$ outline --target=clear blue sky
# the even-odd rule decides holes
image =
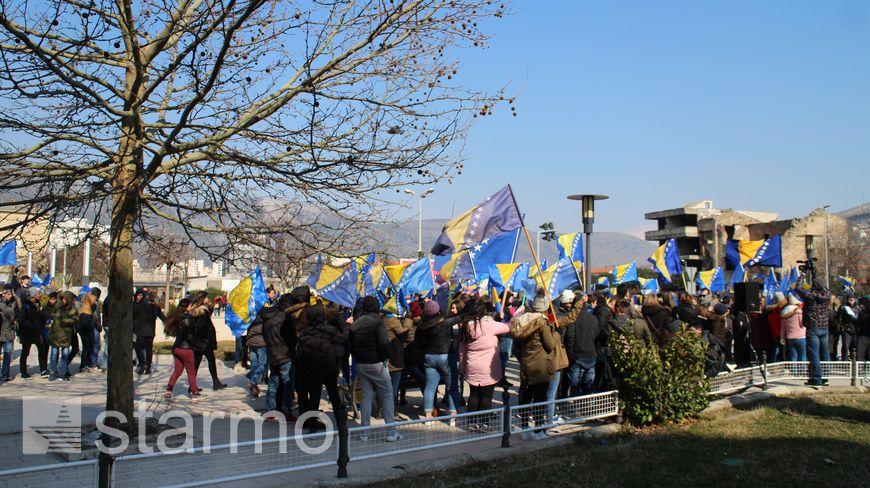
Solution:
[[[643,220],[643,212],[676,207],[690,200],[711,198],[717,207],[777,211],[784,217],[798,216],[826,203],[836,211],[860,204],[870,191],[870,0],[659,1],[515,1],[512,16],[488,23],[494,38],[489,49],[461,53],[463,80],[470,86],[492,88],[506,84],[519,95],[516,118],[505,109],[477,122],[466,145],[466,169],[453,185],[440,184],[425,205],[428,217],[448,217],[454,202],[459,213],[511,181],[530,228],[550,219],[563,231],[579,230],[579,206],[564,199],[569,193],[608,193],[612,199],[599,204],[596,229],[639,234],[654,224]]]

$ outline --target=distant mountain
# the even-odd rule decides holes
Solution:
[[[592,235],[592,267],[608,266],[636,261],[640,264],[646,260],[656,248],[655,244],[627,234],[612,232],[597,232]],[[418,220],[394,224],[384,224],[377,226],[377,232],[383,240],[381,244],[386,247],[387,252],[395,257],[416,257],[418,248]],[[428,253],[440,233],[447,219],[423,219],[423,252]],[[558,257],[555,243],[541,241],[541,255],[553,263]],[[531,253],[525,236],[521,234],[516,259],[523,261],[531,261]],[[534,232],[529,231],[534,245],[536,237]]]
[[[859,225],[866,226],[870,225],[870,203],[865,203],[840,212],[837,215],[847,220],[852,225]]]

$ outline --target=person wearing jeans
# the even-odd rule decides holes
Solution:
[[[424,391],[424,413],[428,416],[432,416],[435,408],[435,401],[440,380],[443,380],[446,386],[451,385],[451,373],[448,361],[448,354],[426,354],[424,361],[426,380],[426,385]],[[447,397],[448,409],[448,413],[452,415],[456,414],[456,403],[455,395],[457,392],[452,390],[448,387],[448,393]]]
[[[808,328],[806,341],[807,345],[807,353],[810,363],[810,384],[817,386],[823,385],[826,381],[822,377],[821,361],[830,361],[830,355],[828,349],[828,328]]]
[[[810,364],[810,379],[807,384],[813,386],[822,386],[828,382],[822,378],[821,361],[829,361],[828,341],[829,329],[829,310],[832,294],[825,288],[824,283],[820,278],[815,278],[810,290],[804,291],[798,287],[797,292],[804,304],[804,325],[806,329],[807,348]]]
[[[268,413],[277,409],[277,393],[279,384],[283,385],[281,407],[284,414],[288,419],[293,417],[291,405],[292,406],[294,387],[294,371],[292,360],[288,360],[280,365],[270,364],[269,369],[269,376],[266,399],[266,409]]]
[[[10,369],[14,340],[16,335],[17,321],[21,312],[20,304],[18,300],[14,295],[13,290],[11,285],[5,285],[0,295],[0,351],[3,355],[2,364],[2,370],[0,370],[0,380],[7,381],[10,379]]]
[[[49,380],[53,381],[59,378],[64,379],[69,377],[68,363],[71,350],[71,347],[57,347],[53,346],[50,348],[49,359],[49,371],[50,373]]]
[[[600,332],[599,323],[595,316],[585,311],[581,311],[574,322],[568,325],[564,337],[564,342],[570,362],[568,370],[568,375],[570,382],[570,395],[574,396],[592,394],[593,386],[595,380],[597,356],[596,345],[595,341]]]
[[[247,346],[250,369],[248,376],[249,382],[245,389],[252,397],[257,398],[260,394],[260,390],[259,386],[262,382],[268,363],[266,343],[263,334],[263,320],[272,307],[268,304],[259,312],[247,331]]]
[[[806,361],[806,335],[807,331],[803,324],[803,314],[800,302],[795,295],[790,295],[788,304],[781,311],[781,330],[783,341],[786,346],[788,361]]]
[[[394,424],[394,406],[392,382],[387,365],[390,345],[387,325],[379,315],[380,305],[376,297],[368,296],[363,299],[360,308],[361,315],[357,318],[347,320],[351,324],[350,333],[350,345],[352,354],[356,364],[356,374],[359,379],[362,393],[361,417],[361,426],[369,426],[375,393],[381,407],[384,420],[387,425]],[[387,440],[393,442],[403,437],[391,428],[387,435]]]
[[[75,327],[78,322],[78,313],[74,307],[75,295],[67,291],[59,294],[57,302],[51,321],[48,337],[51,348],[50,355],[50,381],[59,378],[64,381],[68,381],[70,376],[69,371],[69,365],[72,352],[72,343],[75,336]]]
[[[451,415],[456,413],[456,408],[459,403],[458,398],[459,394],[458,383],[456,388],[451,388],[451,372],[448,353],[451,347],[453,326],[458,324],[463,320],[458,316],[447,318],[442,317],[440,307],[437,301],[429,300],[423,305],[423,318],[418,327],[416,334],[420,334],[424,353],[424,364],[426,379],[426,385],[424,389],[424,412],[427,417],[437,416],[435,412],[435,403],[439,382],[443,379],[447,392],[448,411]]]
[[[571,387],[569,392],[572,397],[583,395],[587,395],[593,393],[593,386],[595,375],[595,368],[597,359],[595,356],[575,358],[569,367],[567,373]]]

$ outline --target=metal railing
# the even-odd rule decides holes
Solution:
[[[112,485],[119,488],[148,486],[175,487],[187,487],[211,485],[216,483],[235,481],[330,465],[334,465],[338,456],[337,431],[332,431],[296,436],[285,436],[266,440],[237,443],[183,450],[121,456],[115,459],[112,469]],[[232,468],[230,473],[222,475],[228,467]]]
[[[299,470],[336,465],[338,459],[339,474],[346,473],[347,463],[435,448],[501,438],[501,445],[509,448],[511,435],[548,429],[564,424],[576,424],[618,415],[619,397],[616,391],[524,405],[510,405],[510,395],[504,391],[501,408],[442,417],[347,429],[344,424],[336,431],[172,451],[120,456],[102,463],[95,460],[56,464],[0,471],[0,487],[46,487],[97,486],[100,479],[100,464],[103,464],[104,486],[130,487],[137,486],[163,486],[186,487],[211,485],[280,474]],[[781,362],[750,367],[720,374],[710,380],[710,395],[721,395],[753,387],[763,387],[771,382],[809,379],[809,362]],[[827,379],[847,378],[870,385],[870,362],[830,362],[822,362],[822,376]],[[340,432],[346,432],[346,443],[342,444]]]
[[[618,391],[611,391],[590,395],[557,400],[553,402],[545,402],[523,405],[512,406],[510,410],[511,420],[511,433],[519,433],[552,428],[559,425],[580,423],[618,415]]]
[[[0,471],[0,487],[37,487],[56,488],[77,487],[93,487],[98,485],[99,468],[97,460],[80,461],[12,469]]]
[[[810,362],[796,362],[786,361],[739,369],[731,372],[724,372],[710,379],[710,395],[721,395],[749,388],[755,386],[765,386],[770,382],[794,380],[808,380],[810,376]],[[821,366],[821,376],[825,379],[852,379],[855,384],[859,381],[863,383],[870,383],[870,362],[830,361],[822,361]]]

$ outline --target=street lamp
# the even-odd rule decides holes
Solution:
[[[827,209],[832,205],[823,205],[824,219],[824,248],[825,270],[825,278],[826,288],[830,290],[830,275],[829,277],[828,250],[829,242],[828,235],[828,216]]]
[[[806,268],[810,276],[810,283],[812,284],[815,280],[815,276],[816,272],[815,267],[813,254],[814,250],[814,236],[809,234],[805,236],[805,246],[807,261],[807,266]]]
[[[608,199],[609,197],[605,195],[589,194],[567,196],[569,200],[577,200],[581,201],[581,205],[583,228],[586,241],[584,271],[584,286],[588,293],[591,288],[591,250],[590,239],[593,229],[595,210],[595,201]]]
[[[423,208],[422,204],[423,200],[429,195],[435,191],[432,187],[422,192],[419,196],[419,207],[418,230],[418,259],[422,259],[424,255],[422,245],[422,228]],[[411,196],[417,196],[416,192],[409,189],[405,189],[404,192]]]
[[[546,241],[551,241],[555,240],[556,228],[555,230],[554,225],[551,221],[538,227],[542,230],[537,231],[536,240],[536,248],[537,254],[540,259],[540,242],[542,239]]]

